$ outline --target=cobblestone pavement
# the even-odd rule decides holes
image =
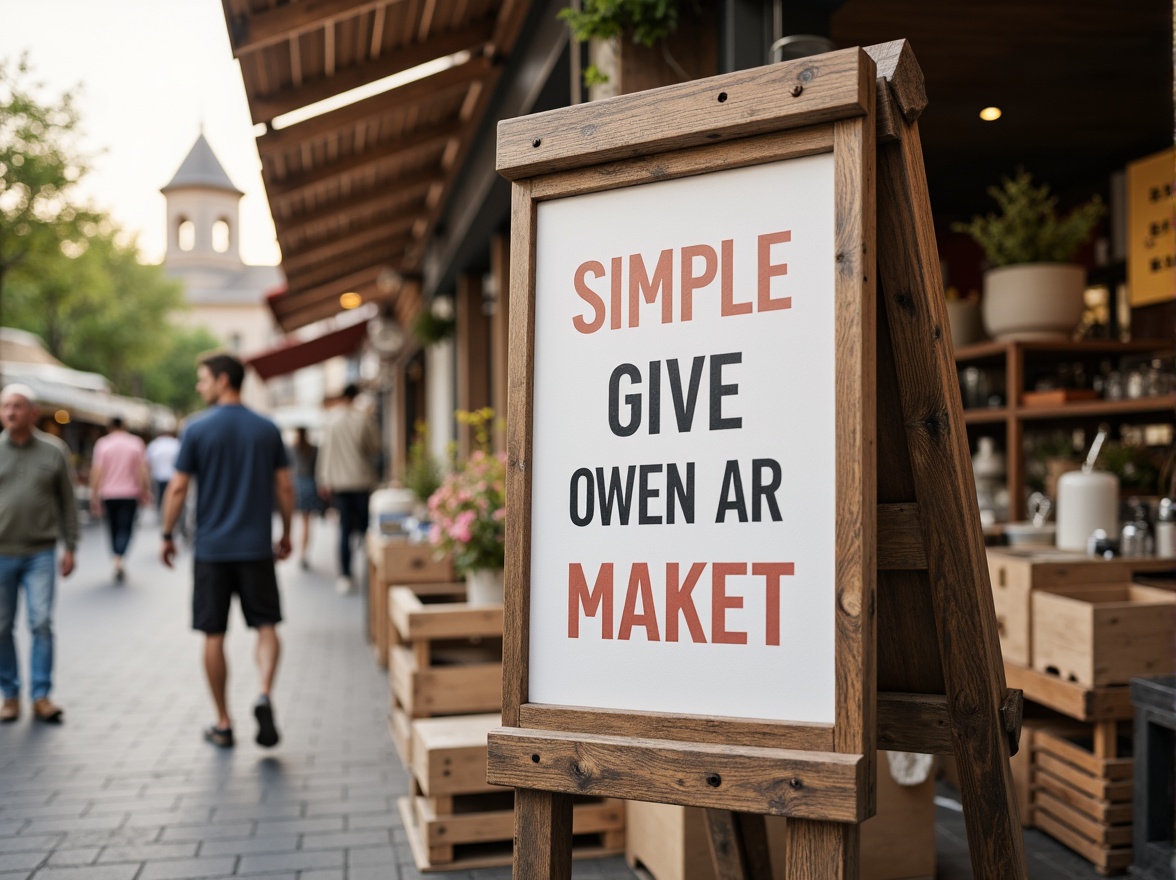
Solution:
[[[201,741],[200,730],[214,719],[200,664],[201,637],[189,629],[190,557],[182,556],[177,571],[166,571],[157,560],[158,538],[153,515],[146,514],[132,549],[127,584],[112,584],[104,536],[95,525],[86,530],[76,575],[58,584],[56,699],[67,711],[61,727],[33,724],[27,711],[18,723],[0,727],[0,880],[176,880],[241,876],[262,880],[408,880],[418,877],[394,801],[410,787],[387,733],[387,678],[376,666],[362,638],[363,605],[359,597],[337,597],[332,588],[332,524],[317,530],[310,573],[287,561],[279,569],[287,620],[280,629],[285,647],[273,703],[283,740],[273,751],[255,746],[251,706],[256,693],[252,638],[237,615],[229,625],[230,693],[239,745],[222,751]],[[1032,880],[1084,880],[1097,876],[1082,859],[1033,831],[1028,840]],[[938,810],[939,877],[948,880],[971,878],[961,814],[945,805]],[[575,880],[633,880],[634,875],[620,858],[575,862]],[[505,880],[511,873],[505,867],[430,876],[468,880]],[[27,629],[22,618],[17,629],[22,671],[27,661]]]

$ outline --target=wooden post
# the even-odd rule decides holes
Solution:
[[[482,280],[480,275],[468,273],[458,279],[456,303],[457,389],[457,409],[470,412],[489,406],[491,402],[490,373],[490,327],[482,307]],[[472,449],[471,430],[458,426],[459,455],[464,459]]]
[[[509,351],[510,267],[510,236],[496,235],[491,241],[491,272],[494,279],[497,300],[491,328],[491,353],[492,369],[491,406],[495,412],[494,447],[496,451],[504,451],[506,447],[505,418],[507,406]]]

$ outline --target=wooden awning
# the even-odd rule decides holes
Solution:
[[[270,303],[283,330],[291,330],[338,313],[341,293],[355,291],[367,302],[395,297],[396,279],[419,271],[424,242],[433,229],[499,77],[502,59],[512,49],[531,0],[222,0],[234,54],[239,60],[252,119],[268,127],[257,143],[288,287]],[[292,123],[282,117],[315,103],[434,61],[434,72],[361,100]]]

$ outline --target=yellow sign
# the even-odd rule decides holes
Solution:
[[[1176,298],[1176,203],[1173,199],[1173,182],[1176,175],[1176,149],[1169,149],[1129,164],[1127,170],[1128,192],[1128,278],[1131,306],[1141,306]]]

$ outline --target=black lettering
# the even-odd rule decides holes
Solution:
[[[616,436],[627,437],[635,433],[641,425],[641,395],[638,393],[626,394],[625,403],[630,409],[630,422],[626,425],[621,425],[619,412],[620,406],[619,399],[621,378],[627,376],[633,383],[641,382],[641,374],[634,364],[624,363],[615,368],[610,378],[609,389],[609,427]]]
[[[694,477],[695,467],[693,462],[688,462],[686,466],[686,480],[684,485],[676,464],[667,464],[667,505],[666,522],[672,525],[675,521],[675,497],[681,506],[686,523],[693,524],[694,520]]]
[[[721,523],[725,521],[725,515],[728,510],[734,510],[738,515],[739,521],[743,523],[748,521],[746,506],[738,460],[730,460],[726,462],[716,523]],[[733,498],[728,497],[733,494]]]
[[[649,487],[648,480],[651,474],[662,473],[663,465],[657,464],[655,465],[640,465],[639,470],[639,513],[638,524],[662,524],[662,517],[658,515],[651,515],[648,511],[648,501],[660,497],[659,489]]]
[[[572,476],[570,486],[570,518],[575,525],[583,527],[591,523],[594,516],[593,474],[588,468],[581,468],[576,470]],[[587,490],[584,497],[586,511],[583,517],[579,516],[580,503],[579,498],[579,485],[582,479],[587,481]]]
[[[782,519],[775,495],[782,481],[782,472],[779,463],[772,459],[753,459],[752,465],[753,471],[753,494],[752,513],[753,521],[757,522],[761,521],[761,499],[765,499],[770,510],[772,521],[779,523]],[[765,468],[771,472],[772,477],[770,482],[764,483],[762,473]]]
[[[660,434],[660,383],[661,361],[654,361],[649,363],[649,435]]]
[[[614,503],[617,509],[620,525],[628,525],[636,470],[635,466],[628,466],[625,488],[621,489],[620,467],[611,468],[611,478],[607,489],[605,483],[605,473],[603,468],[596,468],[596,477],[600,503],[601,521],[603,525],[611,525]]]
[[[732,396],[738,393],[738,384],[722,384],[722,369],[724,365],[741,363],[742,356],[740,352],[727,353],[711,355],[710,370],[710,430],[739,429],[742,425],[742,417],[722,418],[722,398],[726,396]]]
[[[668,378],[679,433],[685,433],[691,430],[705,360],[705,356],[696,356],[692,361],[688,390],[684,400],[678,359],[670,359],[667,363]]]

